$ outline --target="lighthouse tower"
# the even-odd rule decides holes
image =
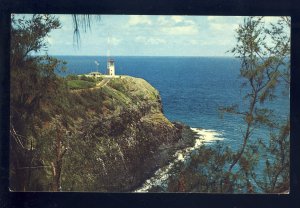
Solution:
[[[107,63],[107,75],[111,76],[115,76],[115,69],[114,60],[110,58],[110,36],[108,36],[108,41],[107,39],[108,44],[107,57],[108,58]]]
[[[114,76],[115,76],[115,69],[114,60],[112,59],[108,59],[107,64],[107,75]]]

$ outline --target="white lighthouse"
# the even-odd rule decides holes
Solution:
[[[114,76],[115,76],[115,69],[114,60],[112,59],[108,59],[107,64],[107,75]]]

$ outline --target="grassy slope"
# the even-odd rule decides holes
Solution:
[[[85,89],[89,88],[94,87],[97,85],[95,84],[97,83],[83,80],[69,80],[71,81],[67,81],[68,87],[73,90],[74,89]]]

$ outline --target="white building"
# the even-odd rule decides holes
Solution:
[[[107,75],[114,76],[115,76],[115,69],[114,60],[112,59],[108,59],[107,64]]]
[[[90,73],[85,75],[85,76],[90,77],[96,78],[101,77],[101,73],[97,72],[90,72]]]

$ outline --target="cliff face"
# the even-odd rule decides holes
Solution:
[[[156,169],[166,163],[175,148],[169,148],[181,139],[183,129],[181,125],[171,123],[163,114],[159,92],[143,79],[128,77],[113,79],[101,87],[93,89],[80,91],[69,91],[67,96],[63,98],[59,105],[65,106],[54,110],[52,105],[45,105],[44,109],[48,112],[42,126],[38,127],[38,137],[42,138],[37,143],[37,148],[44,149],[40,153],[40,162],[53,167],[44,170],[44,175],[40,173],[34,176],[38,185],[31,190],[51,190],[52,182],[57,171],[57,167],[61,167],[60,185],[63,191],[102,191],[115,192],[130,191],[142,184],[144,180],[151,176]],[[62,166],[54,166],[58,163]],[[45,142],[49,143],[48,147]]]

